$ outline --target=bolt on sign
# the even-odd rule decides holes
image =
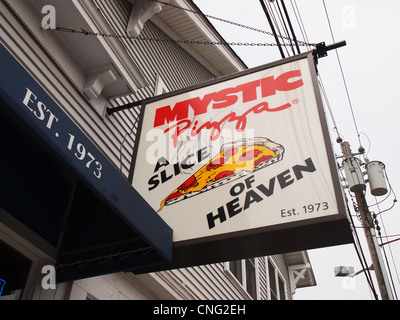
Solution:
[[[217,79],[199,86],[167,94],[145,101],[142,107],[131,172],[132,185],[174,231],[174,245],[173,262],[168,268],[231,260],[307,249],[351,242],[352,239],[329,135],[316,80],[316,74],[312,52],[260,67]]]

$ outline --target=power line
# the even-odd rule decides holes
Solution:
[[[284,0],[278,1],[272,1],[260,0],[261,5],[265,13],[269,23],[271,29],[275,37],[275,40],[279,47],[280,41],[279,39],[283,39],[284,44],[290,44],[285,46],[280,50],[282,58],[284,58],[283,49],[285,49],[287,56],[290,56],[289,48],[287,47],[291,46],[291,51],[293,55],[296,55],[296,48],[299,55],[300,53],[299,41],[298,41],[289,16]],[[287,43],[285,41],[285,40],[289,42]]]
[[[326,105],[330,114],[332,121],[334,125],[334,130],[337,134],[337,138],[341,138],[339,131],[333,112],[324,86],[320,74],[318,76],[318,83],[323,97]]]
[[[309,42],[307,34],[306,35],[304,24],[302,20],[300,12],[297,5],[296,0],[293,5],[293,0],[291,0],[291,3],[292,9],[295,15],[300,31],[302,34],[302,35],[306,42]],[[310,47],[308,47],[308,50],[310,50]]]
[[[354,221],[350,213],[350,209],[348,205],[348,199],[345,195],[346,201],[346,206],[349,213],[349,219],[353,229],[353,243],[356,253],[365,275],[366,280],[375,299],[378,300],[378,297],[366,259],[356,228]],[[318,76],[318,83],[322,94],[334,125],[334,129],[340,139],[340,134],[328,97],[327,93],[323,84],[322,78],[320,74]],[[300,30],[304,39],[308,42],[308,37],[297,3],[291,0],[291,5],[297,21]],[[352,198],[353,203],[354,205],[354,201]],[[343,173],[340,171],[341,175]],[[359,218],[359,215],[356,216]]]
[[[385,235],[381,237],[383,237],[387,238],[392,237],[400,237],[400,234],[395,234],[391,235]]]
[[[281,4],[286,17],[286,19],[288,22],[289,28],[292,34],[293,39],[297,50],[297,53],[300,54],[300,49],[297,42],[297,38],[296,36],[291,22],[289,16],[286,6],[284,2],[284,0],[281,0]],[[294,48],[293,49],[294,51]]]
[[[344,74],[343,68],[341,62],[338,52],[335,50],[340,70],[344,85],[350,109],[352,115],[353,123],[354,124],[360,146],[361,147],[362,145],[360,137],[360,135],[355,117],[354,111],[350,97],[350,96],[346,80]],[[333,42],[335,42],[335,38],[333,32],[332,27],[327,9],[325,2],[325,0],[323,0],[323,4],[325,12],[329,27]]]
[[[325,89],[320,73],[318,73],[318,82],[322,96],[325,102],[325,104],[328,110],[334,126],[334,130],[336,133],[338,138],[341,138],[339,131],[331,105],[329,101],[328,95]],[[291,0],[291,5],[299,28],[303,38],[308,42],[308,37],[299,9],[296,2],[292,3],[294,2]],[[291,25],[289,18],[288,20]]]
[[[354,241],[353,244],[358,258],[365,275],[366,279],[371,291],[374,296],[375,299],[378,300],[378,296],[372,279],[372,276],[369,269],[364,252],[362,248],[361,243],[352,217],[350,214],[350,222],[354,230],[353,233],[354,237]],[[349,209],[347,197],[345,197],[346,199],[346,206],[349,213],[350,211],[350,207]]]
[[[356,228],[352,215],[350,214],[349,201],[347,195],[348,194],[344,194],[346,208],[349,215],[350,224],[352,228],[353,234],[353,243],[356,254],[359,261],[362,269],[366,278],[367,283],[375,299],[378,300],[378,297],[370,271],[359,237],[357,231],[356,232],[357,226]],[[342,170],[340,170],[339,173],[342,179],[342,180],[346,180]],[[353,206],[356,206],[354,202],[353,198],[350,193],[351,199],[352,197]],[[358,213],[357,218],[359,219]],[[356,211],[357,214],[357,210]]]
[[[363,202],[359,199],[366,199],[359,193],[357,197],[357,203],[359,204],[358,211],[359,209],[367,240],[373,262],[374,267],[377,268],[376,271],[377,278],[382,297],[386,299],[392,299],[392,296],[390,292],[390,281],[397,300],[397,295],[395,288],[392,274],[385,249],[383,248],[384,257],[389,273],[389,278],[385,275],[383,267],[381,264],[382,262],[379,257],[378,252],[373,250],[373,245],[372,245],[374,234],[372,230],[377,229],[380,237],[380,228],[376,227],[373,225],[365,225],[368,221],[368,207],[359,207],[364,203],[366,204],[365,200]],[[345,88],[348,101],[353,120],[353,121],[360,147],[359,151],[362,145],[358,128],[348,88],[343,69],[338,52],[336,50],[336,54],[341,74]],[[323,0],[324,8],[333,42],[335,39],[325,1]],[[376,245],[375,250],[379,250],[377,246]],[[355,234],[358,240],[357,231]],[[396,273],[397,275],[397,268]]]
[[[359,190],[354,192],[356,193],[356,199],[358,206],[355,211],[359,214],[363,224],[364,230],[374,267],[381,295],[383,299],[393,299],[393,298],[390,288],[390,283],[386,273],[385,272],[382,259],[378,251],[379,249],[375,238],[375,228],[368,209],[363,191]],[[343,69],[338,52],[336,50],[336,55],[345,89],[356,132],[360,147],[359,150],[361,150],[362,146],[359,132],[347,84]],[[323,0],[323,4],[333,42],[335,42],[335,39],[327,8],[324,0]],[[344,143],[341,143],[342,149],[345,159],[353,156],[349,148],[345,147]],[[386,252],[384,251],[387,266],[389,269],[389,277],[394,289],[393,277],[387,260]],[[358,242],[358,235],[356,231],[354,233]],[[352,217],[350,216],[352,223],[354,223]],[[361,253],[363,248],[360,245]],[[369,279],[371,282],[370,287],[373,280]],[[363,151],[359,152],[363,155]],[[376,294],[374,290],[375,298]],[[378,233],[380,234],[379,228]]]
[[[392,260],[394,268],[399,284],[400,284],[400,280],[399,275],[396,264],[394,258],[390,243],[399,239],[389,241],[385,243],[383,243],[383,241],[382,237],[387,237],[385,238],[391,237],[387,235],[387,233],[386,228],[384,222],[382,213],[387,211],[391,209],[396,204],[397,200],[396,194],[395,193],[392,187],[386,171],[386,166],[384,169],[384,173],[386,180],[388,183],[390,191],[389,194],[393,192],[394,198],[393,203],[391,207],[389,209],[381,210],[380,209],[379,204],[382,202],[378,202],[376,198],[376,205],[378,209],[378,213],[375,216],[375,220],[379,215],[381,220],[381,221],[385,235],[386,236],[382,236],[379,229],[379,234],[381,242],[381,247],[384,253],[391,280],[394,293],[396,297],[397,300],[399,298],[398,297],[391,270],[391,268],[388,261],[386,250],[384,246],[386,243],[388,246],[389,250]],[[390,235],[393,236],[399,236],[397,235]]]
[[[292,46],[292,41],[290,37],[285,23],[281,12],[278,3],[274,1],[273,2],[267,1],[268,2],[262,1],[268,5],[273,18],[273,20],[278,31],[278,36],[283,39],[288,39],[289,41],[290,46]],[[288,47],[284,47],[288,57],[289,56],[290,56],[289,52]],[[285,36],[282,35],[282,30],[281,32],[282,29]]]
[[[274,24],[271,17],[270,11],[267,6],[265,2],[262,0],[260,0],[260,3],[266,16],[271,29],[275,38],[275,40],[282,58],[285,58],[285,56],[281,45],[279,40],[279,36],[276,31],[275,28]]]
[[[375,215],[374,215],[377,231],[378,229],[378,235],[380,239],[381,243],[380,247],[382,248],[384,255],[387,268],[388,268],[390,280],[391,280],[392,288],[396,297],[396,301],[398,298],[396,288],[394,284],[394,281],[390,265],[388,259],[385,247],[383,245],[383,241],[381,231],[381,229],[378,224],[377,216]],[[391,254],[392,260],[394,264],[394,268],[397,276],[398,281],[399,280],[399,276],[396,265],[394,262],[394,258],[392,252],[390,244],[390,242],[394,241],[396,240],[392,240],[385,244],[389,244],[389,250]],[[383,229],[386,235],[386,229],[383,221],[383,217],[381,216],[380,216]],[[378,207],[379,209],[379,204]]]

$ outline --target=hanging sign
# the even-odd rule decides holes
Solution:
[[[330,221],[347,221],[332,151],[317,86],[312,53],[300,56],[217,80],[198,87],[164,95],[148,101],[143,105],[132,172],[134,187],[174,231],[174,242],[177,247],[195,243],[230,243],[241,242],[255,234],[259,236],[274,230],[299,230],[292,228]],[[333,237],[329,242],[343,241],[341,234]],[[273,251],[280,250],[280,246],[277,241]],[[319,246],[317,237],[313,246]],[[285,246],[286,250],[291,250],[290,246]]]

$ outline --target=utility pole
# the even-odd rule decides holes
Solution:
[[[355,193],[357,203],[361,219],[364,227],[364,231],[368,245],[379,288],[382,300],[393,300],[393,296],[380,251],[376,239],[375,229],[371,214],[368,207],[364,193],[365,185],[360,183],[350,190]],[[354,158],[350,148],[350,144],[345,141],[341,143],[341,147],[345,161],[358,160]],[[362,176],[361,169],[358,164],[359,163],[353,161],[350,165],[350,170],[352,174],[357,170],[356,166],[358,165],[358,169]],[[349,177],[346,173],[346,180],[355,178],[353,176]]]

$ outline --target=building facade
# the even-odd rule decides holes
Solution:
[[[205,44],[224,41],[204,16],[193,12],[199,10],[192,1],[176,0],[167,4],[155,1],[137,0],[71,0],[5,0],[0,3],[1,47],[1,127],[4,138],[1,175],[0,216],[0,278],[5,282],[1,299],[240,299],[291,299],[297,288],[316,284],[306,251],[141,274],[134,271],[161,264],[171,259],[173,230],[154,213],[129,184],[127,178],[129,174],[140,109],[140,101],[164,93],[203,83],[215,78],[245,70],[246,66],[229,46]],[[57,278],[54,282],[52,265],[57,267]]]

